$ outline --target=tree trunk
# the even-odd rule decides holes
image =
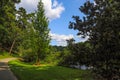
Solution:
[[[40,65],[40,60],[41,59],[37,58],[36,63],[36,65]]]
[[[13,43],[12,44],[10,49],[9,54],[11,54],[13,48],[16,40],[14,39]]]
[[[37,52],[36,64],[35,62],[36,65],[40,65],[40,61],[39,54]]]

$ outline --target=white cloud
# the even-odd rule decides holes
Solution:
[[[18,8],[20,7],[24,7],[27,11],[28,13],[31,12],[35,11],[37,8],[38,0],[21,0],[21,3],[15,6]]]
[[[72,39],[72,38],[76,40],[76,44],[78,42],[84,42],[88,40],[89,36],[87,36],[84,38],[83,39],[81,35],[79,36],[75,36],[71,34],[67,35],[62,34],[64,35],[53,33],[50,32],[49,34],[51,38],[51,39],[55,41],[57,46],[66,46],[67,45],[67,41],[66,40]]]
[[[52,33],[50,33],[51,39],[56,41],[58,46],[66,46],[67,44],[66,40],[73,38],[75,37],[71,34],[67,35],[63,35]]]
[[[63,3],[58,4],[57,0],[54,0],[52,4],[52,0],[42,0],[44,4],[45,12],[46,16],[51,20],[58,18],[60,18],[61,13],[65,10],[65,9],[62,4]]]
[[[52,0],[42,0],[42,1],[44,4],[45,13],[46,17],[48,17],[49,20],[54,20],[52,19],[60,18],[61,13],[65,10],[65,9],[62,4],[63,3],[58,3],[58,1],[57,0],[53,0],[53,2],[52,4]],[[28,12],[32,12],[36,10],[37,9],[37,5],[39,1],[40,0],[21,0],[21,2],[18,6],[17,4],[17,8],[20,7],[24,7],[27,11]]]
[[[81,40],[80,41],[80,42],[84,42],[88,40],[89,38],[89,36],[87,36],[84,38],[83,39],[81,35],[75,37]]]

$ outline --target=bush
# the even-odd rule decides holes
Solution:
[[[50,54],[46,56],[45,62],[48,63],[50,63],[56,65],[61,61],[61,56],[60,58],[61,52],[52,52],[54,53],[50,53]]]
[[[36,60],[35,55],[35,53],[31,50],[33,49],[26,49],[28,50],[23,49],[19,51],[21,52],[19,54],[21,58],[22,58],[24,62],[32,62]]]

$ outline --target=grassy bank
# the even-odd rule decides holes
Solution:
[[[18,78],[18,80],[92,80],[91,76],[90,71],[86,70],[81,70],[68,68],[59,66],[54,66],[45,64],[40,66],[36,66],[27,64],[19,61],[13,61],[9,62],[9,64],[11,69],[15,74]]]
[[[0,52],[0,59],[8,58],[12,58],[13,56],[8,53],[8,52]]]

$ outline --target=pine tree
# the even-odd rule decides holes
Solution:
[[[44,58],[48,48],[50,40],[49,35],[48,20],[45,15],[43,4],[41,0],[40,1],[38,4],[37,8],[38,8],[36,12],[34,24],[34,27],[36,34],[37,39],[36,46],[38,46],[37,53],[36,51],[37,55],[36,63],[39,63],[41,61],[39,60]]]

